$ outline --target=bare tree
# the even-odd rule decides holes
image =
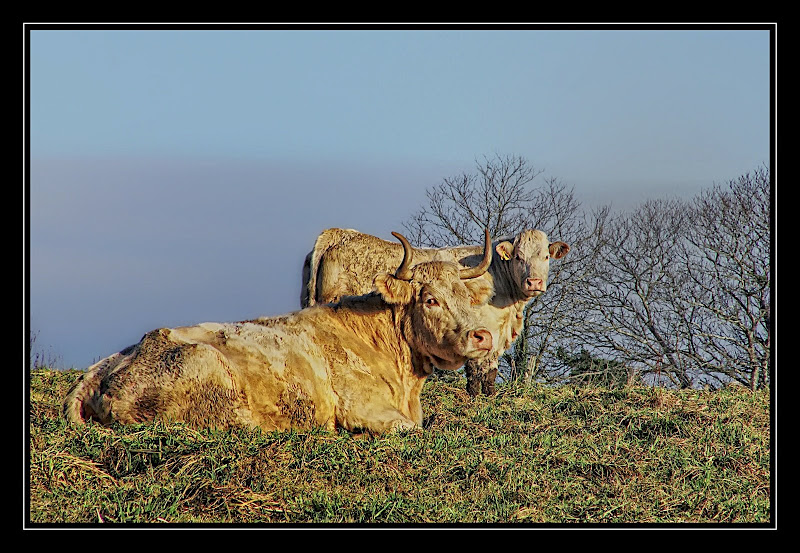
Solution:
[[[572,338],[571,351],[586,347],[588,354],[601,354],[622,362],[650,381],[682,387],[701,385],[717,386],[734,380],[754,389],[769,382],[771,332],[769,194],[769,173],[765,168],[728,183],[727,189],[718,185],[690,200],[649,200],[635,210],[615,216],[604,227],[595,269],[585,287],[576,288],[572,305],[584,321]]]
[[[770,219],[770,177],[768,168],[763,167],[727,183],[727,188],[717,185],[695,198],[691,212],[692,232],[688,233],[684,260],[692,292],[686,308],[695,311],[691,328],[695,359],[708,375],[722,381],[733,379],[754,389],[768,384],[770,368],[771,314],[770,262],[771,248]]]
[[[440,183],[427,191],[428,203],[403,224],[411,241],[423,247],[439,247],[481,243],[485,227],[489,229],[491,235],[495,237],[513,234],[525,228],[536,228],[539,222],[548,218],[554,209],[547,204],[547,197],[532,183],[544,171],[533,168],[523,156],[496,156],[492,159],[484,156],[483,161],[476,161],[476,172],[447,177]]]
[[[570,290],[594,265],[589,258],[594,255],[592,234],[594,230],[589,227],[572,190],[556,178],[540,178],[543,171],[533,168],[523,156],[497,156],[476,161],[476,171],[447,178],[427,192],[428,202],[404,224],[412,242],[424,247],[440,247],[480,242],[484,228],[488,227],[493,237],[509,236],[527,229],[542,229],[552,239],[562,240],[571,245],[570,255],[552,266],[547,292],[531,301],[526,309],[523,329],[512,350],[501,358],[500,374],[504,378],[531,382],[542,372],[543,358],[556,350],[551,345],[569,324],[563,318],[570,313]],[[608,212],[602,210],[598,220],[604,219]],[[574,247],[585,242],[586,247]]]
[[[679,270],[679,254],[688,218],[686,203],[676,200],[650,200],[631,212],[618,215],[606,225],[595,270],[583,292],[584,316],[589,321],[582,330],[589,338],[592,349],[604,352],[634,368],[642,376],[649,374],[665,379],[680,387],[692,386],[690,366],[682,352],[683,341],[682,322],[679,317],[683,276]]]

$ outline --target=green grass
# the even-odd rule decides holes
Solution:
[[[128,426],[68,426],[60,416],[60,403],[77,373],[38,369],[31,372],[29,521],[31,525],[120,523],[307,524],[553,524],[712,523],[771,526],[769,407],[769,391],[752,392],[736,387],[713,392],[637,388],[612,390],[595,388],[500,388],[496,397],[469,398],[462,382],[430,381],[425,386],[422,403],[427,417],[424,431],[384,437],[359,436],[321,431],[272,433],[248,430],[228,432],[195,431],[181,425],[157,423]]]

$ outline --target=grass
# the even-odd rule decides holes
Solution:
[[[124,524],[237,524],[459,525],[590,524],[606,525],[695,523],[771,526],[769,391],[750,392],[736,386],[718,391],[677,391],[649,388],[614,389],[586,388],[501,388],[495,397],[469,398],[463,382],[429,381],[424,389],[425,430],[379,438],[321,431],[272,433],[249,430],[227,432],[191,430],[181,425],[160,423],[104,427],[95,424],[68,426],[60,416],[60,403],[77,373],[38,368],[31,372],[29,440],[29,526]]]

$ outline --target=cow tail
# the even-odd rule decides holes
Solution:
[[[69,423],[82,424],[95,413],[91,403],[99,393],[100,383],[102,379],[103,369],[108,368],[110,364],[116,364],[124,352],[120,352],[103,359],[89,367],[86,372],[79,377],[69,390],[63,404],[63,414]]]
[[[311,275],[311,260],[314,252],[312,251],[307,254],[304,261],[302,272],[302,282],[300,298],[300,304],[302,309],[308,307],[314,303],[313,299],[316,287],[315,280],[315,277],[312,282]]]
[[[302,307],[307,307],[315,305],[317,301],[316,295],[317,291],[317,282],[320,265],[323,257],[327,251],[336,241],[330,237],[332,232],[339,229],[329,229],[322,232],[317,238],[313,249],[306,257],[303,275],[305,280],[307,275],[304,292],[308,296],[301,296]]]
[[[82,424],[85,422],[84,415],[84,402],[92,392],[89,389],[89,379],[87,379],[88,373],[84,373],[72,386],[67,395],[63,404],[63,413],[68,422],[74,424]]]
[[[316,296],[318,271],[322,254],[315,245],[315,249],[306,256],[306,263],[307,267],[304,267],[304,273],[305,283],[304,294],[302,304],[303,308],[312,306],[316,304]]]

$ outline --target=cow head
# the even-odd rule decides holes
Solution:
[[[562,259],[570,249],[569,245],[560,241],[550,243],[545,233],[539,230],[525,230],[516,237],[513,242],[501,241],[495,247],[496,253],[506,262],[504,267],[517,287],[516,293],[522,298],[530,298],[541,294],[546,291],[550,259]]]
[[[478,320],[478,307],[484,305],[493,294],[493,287],[486,279],[475,278],[484,274],[491,263],[492,252],[491,243],[487,231],[483,262],[475,268],[461,269],[456,263],[440,261],[425,262],[411,267],[413,249],[402,235],[392,232],[404,246],[404,259],[394,275],[386,273],[377,275],[374,281],[375,288],[387,303],[406,307],[402,330],[413,349],[426,356],[440,369],[455,370],[468,359],[482,358],[491,350],[493,343],[492,335]]]

